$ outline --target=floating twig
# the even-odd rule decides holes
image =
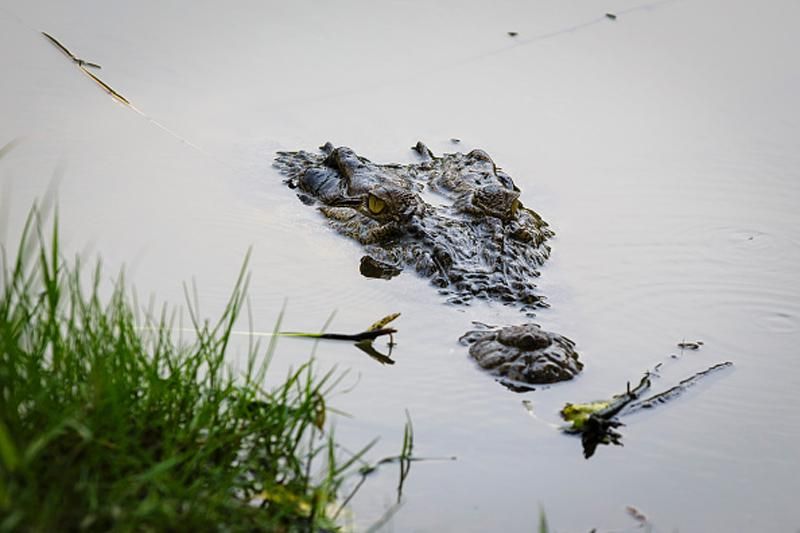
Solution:
[[[678,347],[682,350],[686,349],[691,350],[699,350],[704,343],[700,340],[696,341],[685,341],[685,340],[677,344],[677,348]]]
[[[240,335],[252,337],[270,337],[274,338],[281,337],[307,338],[319,340],[339,340],[353,342],[357,348],[381,364],[393,365],[395,362],[391,357],[392,350],[395,345],[394,335],[398,331],[394,328],[384,327],[389,323],[399,317],[401,313],[393,313],[382,318],[371,325],[364,331],[355,334],[298,332],[284,331],[265,332],[229,330],[227,335]],[[379,337],[389,335],[388,353],[381,353],[373,345],[373,341]],[[194,328],[168,328],[175,331],[188,332],[198,334],[202,333],[201,326],[196,323]],[[143,327],[142,330],[159,331],[164,328]],[[330,319],[322,328],[327,328]]]
[[[80,66],[85,66],[98,69],[102,68],[101,66],[95,63],[86,61],[77,57],[61,43],[55,38],[49,34],[45,32],[41,32],[48,40],[58,48],[74,62]]]
[[[382,318],[369,326],[366,331],[373,331],[383,329],[388,324],[393,321],[401,315],[398,311],[397,313],[393,313]]]
[[[393,334],[397,332],[397,329],[384,327],[400,316],[400,313],[393,313],[382,318],[371,325],[364,331],[356,334],[322,333],[292,332],[278,332],[279,336],[296,337],[335,340],[342,340],[358,342],[365,341],[371,341],[381,336],[390,335],[390,343],[393,344]]]
[[[623,425],[618,419],[618,415],[628,414],[637,410],[650,408],[674,399],[703,378],[724,368],[732,366],[733,362],[722,362],[681,381],[675,386],[665,391],[645,399],[638,399],[651,387],[651,372],[647,372],[635,388],[631,390],[629,381],[625,393],[615,396],[608,400],[579,404],[567,403],[561,412],[562,418],[571,425],[563,428],[565,432],[581,434],[584,456],[590,458],[599,444],[610,444],[621,445],[621,434],[614,429]]]
[[[126,98],[96,76],[81,66],[80,69],[87,75],[91,78],[111,95],[123,103],[130,106],[131,102]]]
[[[578,404],[567,403],[560,413],[565,421],[572,423],[565,430],[572,433],[585,432],[587,425],[592,423],[592,418],[605,420],[609,420],[615,416],[631,402],[639,398],[651,385],[650,374],[646,373],[635,389],[630,389],[630,382],[627,383],[626,392],[615,396],[609,400]]]
[[[701,379],[726,368],[733,366],[733,362],[727,361],[712,366],[705,370],[699,372],[688,378],[684,379],[674,386],[667,390],[647,398],[630,404],[627,408],[625,414],[633,412],[640,409],[649,409],[666,402],[679,396],[689,388],[697,384]]]
[[[630,505],[626,507],[626,511],[630,517],[638,523],[640,527],[647,526],[649,522],[647,516],[634,506]]]
[[[89,71],[86,67],[97,68],[102,68],[98,65],[78,58],[61,43],[56,38],[45,32],[41,32],[45,37],[75,63],[77,64],[79,69],[112,96],[122,103],[132,107],[130,100],[129,100],[95,75]]]
[[[398,331],[393,328],[383,328],[380,329],[352,334],[326,333],[289,332],[279,332],[278,335],[288,337],[297,337],[321,339],[336,340],[344,340],[357,342],[367,340],[373,340],[381,336],[388,335],[392,335]]]

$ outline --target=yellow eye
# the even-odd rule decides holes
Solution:
[[[511,211],[512,215],[516,215],[521,206],[521,202],[517,199],[514,199],[511,205]]]
[[[371,194],[370,194],[368,198],[368,208],[371,213],[376,215],[381,213],[384,209],[386,205],[383,200]]]

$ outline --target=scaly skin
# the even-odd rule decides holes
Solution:
[[[435,156],[421,141],[414,148],[422,159],[417,163],[406,165],[372,163],[346,147],[322,146],[320,155],[304,151],[278,153],[275,164],[304,203],[315,204],[336,231],[361,243],[368,255],[362,259],[361,272],[368,276],[389,278],[409,267],[430,280],[451,303],[468,305],[475,297],[519,306],[530,315],[533,308],[543,305],[543,298],[536,293],[534,281],[551,250],[545,241],[554,234],[538,214],[521,204],[519,191],[510,176],[499,169],[483,150]],[[475,359],[493,362],[492,368],[515,368],[513,373],[501,376],[505,380],[526,383],[545,383],[570,378],[581,369],[572,342],[551,342],[547,365],[537,349],[498,350],[497,357]],[[530,334],[529,325],[523,325],[520,334]],[[542,332],[554,341],[563,338]],[[505,360],[494,364],[498,357]]]
[[[334,148],[329,144],[323,147],[321,156],[302,151],[279,153],[275,164],[287,177],[289,186],[298,188],[305,203],[318,203],[333,229],[364,244],[367,253],[375,260],[399,268],[411,267],[434,284],[454,303],[465,304],[475,297],[534,307],[543,298],[536,294],[534,279],[539,275],[538,268],[548,258],[550,249],[545,242],[553,233],[537,213],[521,205],[520,193],[509,176],[497,168],[485,152],[476,149],[467,154],[446,154],[436,158],[420,143],[425,159],[419,163],[404,166],[374,164],[345,147]],[[423,191],[432,193],[443,200],[442,205],[431,205],[420,196]],[[370,195],[385,206],[378,212],[369,209]]]

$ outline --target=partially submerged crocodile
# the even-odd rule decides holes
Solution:
[[[361,243],[367,254],[361,260],[360,271],[364,276],[390,278],[409,268],[428,278],[451,303],[467,305],[475,298],[492,300],[519,306],[531,316],[534,308],[544,305],[534,282],[550,251],[546,241],[554,234],[538,214],[520,203],[520,192],[509,175],[498,168],[486,152],[480,150],[436,156],[420,141],[414,148],[421,158],[418,163],[406,165],[373,163],[349,149],[326,143],[318,154],[304,151],[278,153],[274,164],[286,177],[288,186],[297,190],[299,198],[307,205],[316,205],[335,230]],[[470,353],[480,364],[507,384],[519,386],[570,379],[583,368],[571,340],[545,332],[533,323],[516,326],[472,331],[464,335],[460,341],[471,345]]]

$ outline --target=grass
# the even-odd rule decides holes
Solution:
[[[13,260],[3,248],[0,294],[0,531],[109,530],[336,531],[337,498],[344,481],[359,468],[363,451],[342,458],[332,433],[323,431],[326,407],[324,398],[338,382],[331,372],[317,378],[310,362],[290,373],[283,384],[267,392],[262,387],[275,340],[264,350],[251,341],[246,368],[236,373],[225,363],[232,328],[243,307],[248,279],[243,268],[224,312],[216,323],[203,322],[190,305],[189,313],[197,333],[189,343],[173,338],[175,315],[165,310],[140,316],[121,275],[109,292],[98,264],[87,277],[78,259],[68,264],[60,253],[57,222],[45,237],[41,218],[34,208],[29,217]]]

